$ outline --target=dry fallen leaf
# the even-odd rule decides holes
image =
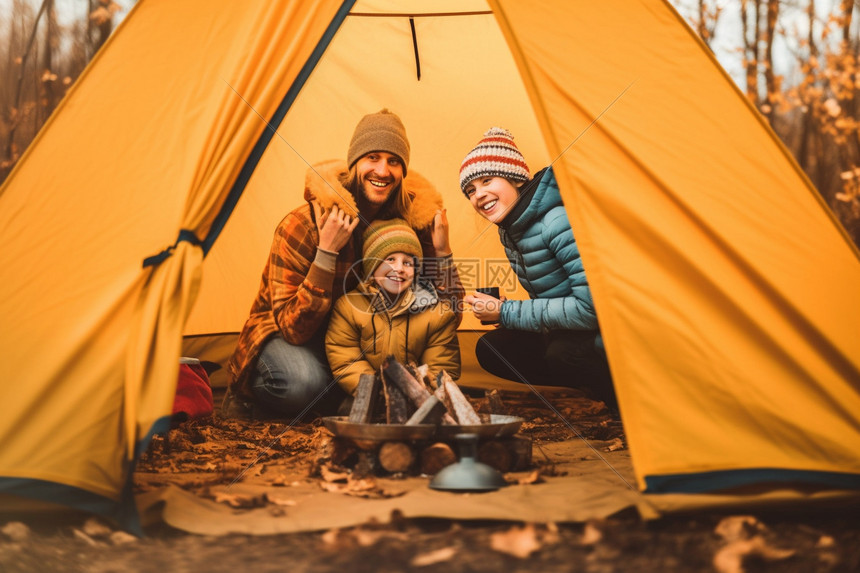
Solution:
[[[583,534],[580,542],[583,545],[593,545],[601,541],[603,535],[601,531],[594,522],[587,522],[583,529]]]
[[[336,544],[338,537],[340,533],[340,529],[332,529],[325,532],[321,535],[321,539],[325,545],[332,545]]]
[[[4,525],[0,530],[0,532],[14,541],[18,542],[23,541],[28,538],[31,532],[30,528],[22,522],[12,521]]]
[[[416,556],[409,562],[412,567],[422,567],[451,560],[455,555],[457,551],[456,547],[450,546],[440,549],[420,554]]]
[[[250,509],[258,507],[262,507],[266,505],[266,499],[265,494],[254,495],[246,494],[238,494],[223,492],[215,492],[214,497],[215,501],[219,503],[225,503],[235,508],[244,509]]]
[[[129,543],[137,542],[138,538],[130,534],[123,531],[116,531],[111,533],[109,537],[110,542],[114,545],[123,545]]]
[[[347,480],[350,476],[349,472],[339,471],[332,471],[329,467],[324,465],[320,469],[320,475],[322,479],[328,482],[334,482],[343,481]]]
[[[105,537],[111,534],[112,529],[100,521],[96,518],[88,518],[82,528],[84,533],[91,537]]]
[[[350,478],[347,482],[348,490],[352,492],[370,491],[377,488],[377,483],[375,479],[371,477],[364,477],[366,478],[356,479]]]
[[[543,483],[544,481],[541,475],[541,469],[535,469],[526,476],[518,479],[516,483],[520,485],[526,485],[538,483]]]
[[[604,448],[604,451],[610,452],[624,449],[624,444],[621,438],[616,437],[610,442],[608,446]]]
[[[281,473],[276,476],[268,482],[269,485],[275,487],[285,487],[292,484],[289,483],[289,475]],[[298,482],[293,482],[294,484]]]
[[[332,483],[323,481],[318,485],[325,491],[333,493],[343,493],[347,488],[346,484]]]
[[[773,561],[785,559],[794,555],[796,551],[790,550],[778,549],[768,546],[760,535],[753,538],[733,541],[721,549],[715,554],[713,562],[715,568],[718,573],[741,573],[745,571],[743,564],[744,559],[748,557],[757,557],[767,561]]]
[[[755,517],[746,515],[744,516],[732,516],[722,519],[716,527],[714,532],[728,542],[750,538],[755,534],[765,529],[764,525],[759,522]]]
[[[385,532],[378,530],[371,530],[357,529],[352,532],[353,539],[354,538],[360,547],[369,547],[375,545],[379,540],[385,536]]]
[[[542,542],[546,545],[551,545],[560,542],[560,536],[559,529],[556,523],[552,522],[549,522],[545,525],[547,530],[542,537]]]
[[[528,524],[523,527],[513,527],[507,531],[492,534],[490,541],[491,548],[497,551],[515,556],[522,559],[526,558],[541,547],[541,545],[537,538],[537,534],[532,524]]]
[[[85,542],[89,545],[94,547],[104,545],[95,540],[91,537],[81,530],[77,528],[73,529],[73,533],[76,538],[81,540]]]

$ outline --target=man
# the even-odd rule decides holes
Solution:
[[[407,178],[410,147],[403,124],[398,116],[385,109],[363,117],[355,128],[345,161],[331,160],[312,167],[307,173],[304,194],[306,203],[289,213],[278,225],[258,293],[229,364],[232,379],[225,405],[229,411],[231,401],[255,405],[269,414],[293,416],[305,413],[327,393],[326,399],[318,404],[331,409],[343,396],[334,382],[325,355],[324,338],[333,300],[356,287],[361,276],[351,269],[361,259],[363,232],[374,219],[403,218],[417,233],[430,264],[425,265],[425,276],[433,282],[442,297],[457,308],[464,291],[452,262],[447,220],[440,195],[428,181],[414,172]]]

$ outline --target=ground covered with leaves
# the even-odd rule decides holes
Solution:
[[[701,514],[668,517],[644,523],[633,510],[605,519],[573,524],[407,519],[395,514],[389,523],[367,523],[351,527],[299,533],[256,536],[241,534],[214,536],[190,534],[157,522],[147,526],[145,538],[132,537],[100,519],[75,515],[37,519],[31,517],[0,521],[0,572],[72,571],[91,572],[272,571],[311,572],[334,571],[373,572],[402,571],[451,572],[470,571],[720,571],[840,572],[860,571],[860,516],[849,513],[725,515]],[[189,421],[154,439],[134,478],[138,494],[156,489],[168,482],[200,496],[238,509],[266,505],[278,512],[278,499],[248,499],[224,494],[224,486],[251,476],[275,487],[301,474],[325,482],[330,467],[321,453],[331,436],[316,419],[293,424],[283,420],[237,420],[214,417]],[[601,406],[574,394],[554,396],[550,401],[525,394],[504,394],[505,404],[526,420],[519,432],[534,439],[533,475],[553,475],[554,466],[541,452],[542,447],[565,440],[580,439],[600,442],[607,449],[626,448],[622,427]],[[369,496],[373,489],[352,493]]]

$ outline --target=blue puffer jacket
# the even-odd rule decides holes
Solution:
[[[540,332],[552,330],[598,330],[598,323],[578,248],[562,202],[557,183],[550,166],[522,188],[521,193],[527,194],[536,186],[525,208],[516,208],[511,214],[516,219],[499,227],[500,238],[510,263],[531,299],[522,301],[509,300],[502,304],[500,323],[504,328]]]

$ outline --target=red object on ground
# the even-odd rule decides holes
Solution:
[[[180,420],[205,416],[212,414],[214,410],[214,404],[212,391],[207,373],[203,366],[199,363],[181,363],[180,367],[176,393],[173,408],[173,417]]]

